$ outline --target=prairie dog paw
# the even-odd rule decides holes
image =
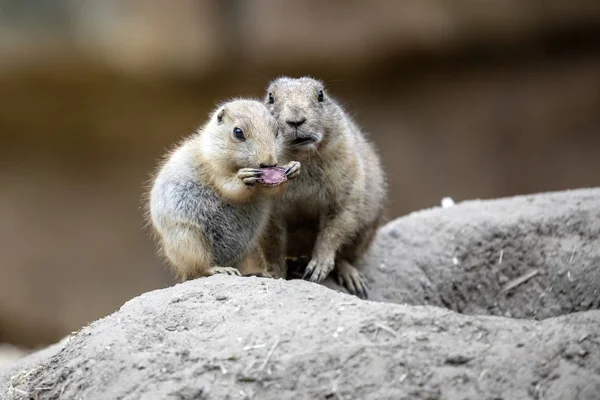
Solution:
[[[368,299],[368,293],[367,289],[368,287],[367,280],[363,274],[358,269],[346,262],[340,262],[336,267],[335,271],[338,285],[346,288],[350,294],[352,294],[362,299]]]
[[[325,280],[329,274],[335,267],[335,260],[333,259],[322,260],[312,259],[306,268],[303,277],[305,280],[308,276],[308,280],[319,283]]]
[[[248,186],[252,186],[260,182],[263,173],[260,169],[252,168],[243,168],[238,171],[237,176],[242,180],[244,184]]]
[[[301,166],[300,162],[296,161],[291,161],[284,167],[286,167],[286,171],[285,171],[287,179],[293,179],[297,177],[300,174]]]
[[[215,266],[211,268],[208,271],[209,276],[220,274],[230,275],[241,276],[241,274],[239,270],[235,268],[231,267],[225,267]]]

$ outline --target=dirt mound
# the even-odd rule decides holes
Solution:
[[[0,398],[17,399],[301,399],[597,399],[600,392],[600,310],[600,264],[600,190],[593,189],[489,201],[474,201],[443,209],[426,210],[399,219],[382,228],[375,245],[362,266],[371,283],[371,301],[366,301],[307,282],[220,276],[197,280],[144,294],[126,303],[119,311],[82,329],[64,342],[24,358],[10,367],[0,368]],[[519,319],[480,314],[510,315]],[[393,303],[426,304],[416,307]]]
[[[365,301],[307,282],[216,276],[145,294],[126,303],[119,311],[84,328],[35,368],[17,375],[9,389],[8,375],[20,371],[18,365],[0,375],[0,383],[8,398],[71,399],[250,399],[509,399],[532,398],[557,399],[595,399],[600,391],[600,311],[591,311],[540,321],[531,321],[484,316],[467,316],[434,307],[414,307]]]
[[[541,319],[600,307],[600,189],[586,189],[486,201],[470,201],[448,208],[438,208],[417,212],[391,222],[381,229],[375,244],[361,267],[371,282],[371,300],[400,303],[436,305],[467,314],[486,314]],[[333,282],[328,282],[328,286],[338,288]]]

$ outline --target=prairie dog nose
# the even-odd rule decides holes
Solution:
[[[269,155],[263,158],[261,156],[262,160],[259,164],[260,168],[268,168],[277,166],[278,162],[276,156],[272,155]]]
[[[291,120],[286,120],[286,123],[292,127],[297,128],[301,126],[302,124],[306,122],[306,118],[297,118],[299,119]]]

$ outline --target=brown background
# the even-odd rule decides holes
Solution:
[[[316,1],[279,2],[263,0],[230,1],[52,0],[29,2],[0,0],[0,322],[0,340],[28,346],[48,343],[119,307],[125,301],[142,292],[172,284],[143,228],[140,207],[142,189],[154,164],[166,147],[201,124],[216,102],[231,96],[261,96],[269,80],[281,74],[320,77],[371,135],[381,151],[390,182],[389,218],[436,205],[447,195],[458,201],[600,185],[600,3],[596,1],[546,1],[542,6],[520,1]]]

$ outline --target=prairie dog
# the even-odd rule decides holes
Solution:
[[[244,274],[246,265],[253,265],[264,270],[266,266],[260,240],[269,219],[274,197],[282,194],[285,185],[267,186],[263,174],[277,172],[278,156],[282,148],[281,140],[277,138],[276,121],[260,101],[246,99],[236,99],[223,104],[213,111],[208,122],[169,153],[154,179],[149,195],[149,218],[162,251],[178,278],[184,280],[221,273],[236,275]],[[299,174],[300,164],[292,161],[283,172],[289,180]]]
[[[326,92],[322,82],[308,77],[297,78],[282,77],[270,82],[264,102],[278,122],[279,133],[285,140],[284,156],[302,162],[302,173],[275,207],[278,217],[270,228],[270,237],[272,241],[279,238],[278,245],[286,255],[310,255],[311,260],[306,268],[304,276],[315,282],[321,282],[335,269],[339,284],[363,299],[367,297],[366,279],[352,264],[368,250],[382,219],[384,204],[387,193],[387,185],[378,154],[359,128],[338,102]],[[269,263],[281,263],[285,261],[270,254]]]

